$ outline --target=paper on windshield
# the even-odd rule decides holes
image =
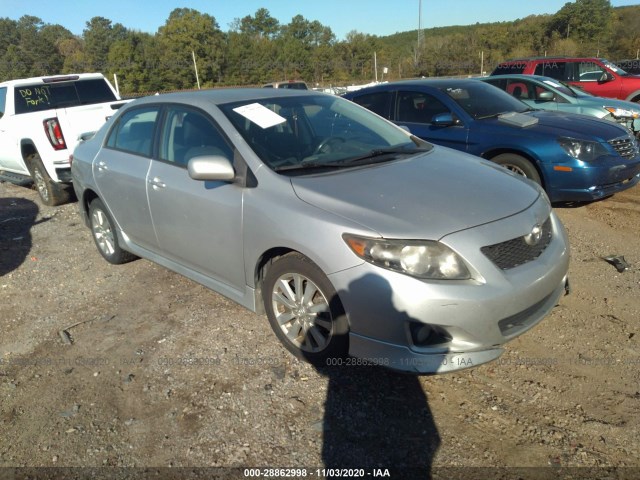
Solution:
[[[258,103],[254,103],[232,109],[236,112],[262,128],[266,129],[280,124],[286,122],[286,119],[262,105]]]

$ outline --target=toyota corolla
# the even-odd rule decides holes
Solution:
[[[541,187],[489,161],[430,144],[357,105],[341,98],[308,91],[241,89],[169,94],[139,99],[121,108],[92,138],[81,143],[74,153],[72,172],[80,209],[102,257],[116,265],[142,256],[190,278],[267,317],[276,336],[294,354],[315,364],[336,364],[349,355],[360,362],[420,373],[445,372],[478,365],[500,357],[505,343],[533,327],[547,315],[565,291],[569,259],[567,235]]]

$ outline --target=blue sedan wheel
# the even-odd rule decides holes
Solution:
[[[539,184],[542,184],[540,176],[534,165],[528,160],[516,154],[507,153],[498,155],[492,159],[492,161],[499,164],[516,174],[523,176]]]

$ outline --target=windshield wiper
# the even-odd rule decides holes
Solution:
[[[409,149],[405,148],[392,147],[388,148],[374,149],[363,155],[343,160],[342,163],[349,165],[357,164],[365,161],[374,160],[375,163],[392,160],[398,155],[414,155],[431,151],[432,147],[421,147]],[[391,156],[391,158],[387,158],[387,156]]]
[[[302,170],[323,169],[334,169],[347,168],[359,165],[378,163],[395,159],[397,155],[412,155],[431,151],[432,147],[422,147],[409,149],[396,147],[390,148],[374,149],[363,155],[338,161],[326,162],[313,162],[313,161],[298,163],[300,164],[282,166],[274,169],[277,172]]]

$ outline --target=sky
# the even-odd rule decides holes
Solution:
[[[316,20],[332,29],[338,40],[343,40],[348,32],[355,30],[361,33],[383,36],[418,29],[419,0],[309,0],[303,1],[281,0],[114,0],[0,0],[0,16],[18,20],[22,15],[32,15],[40,18],[46,23],[62,25],[75,34],[81,35],[88,20],[96,16],[104,17],[127,28],[154,34],[166,21],[171,11],[177,8],[191,8],[214,16],[221,30],[228,31],[234,19],[254,14],[260,8],[265,8],[282,24],[289,23],[292,17],[299,14],[311,21]],[[554,14],[565,4],[568,0],[540,0],[527,2],[515,0],[422,0],[422,28],[515,20],[534,14]],[[635,5],[640,4],[639,0],[610,0],[613,6]]]

